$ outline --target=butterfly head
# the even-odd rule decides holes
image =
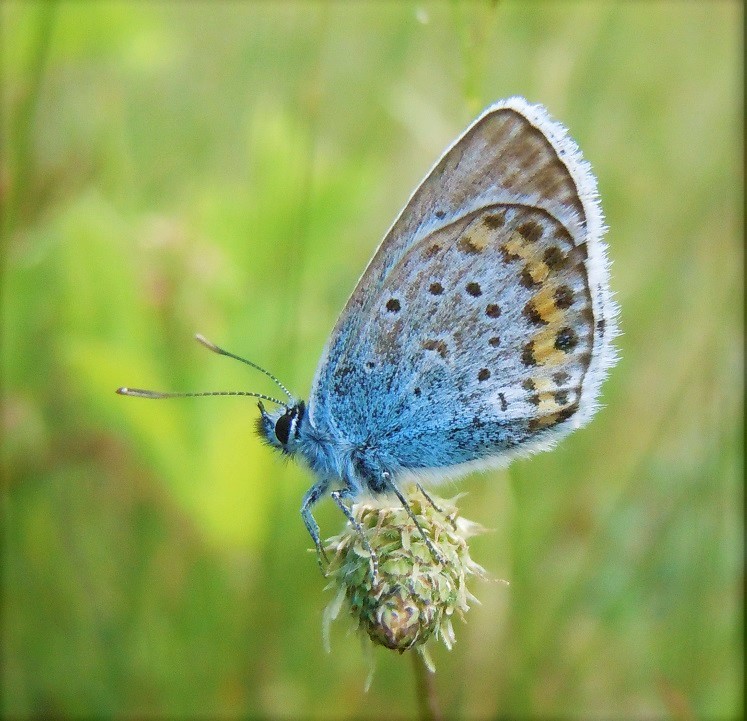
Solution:
[[[293,454],[296,449],[300,433],[301,424],[305,415],[306,407],[304,401],[299,401],[287,406],[282,406],[275,410],[268,412],[262,403],[258,404],[260,415],[257,424],[258,433],[267,444],[287,454]]]

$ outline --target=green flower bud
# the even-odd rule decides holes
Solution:
[[[325,637],[330,623],[345,605],[357,628],[366,633],[372,642],[403,653],[407,649],[420,647],[432,638],[439,639],[450,649],[455,639],[451,620],[455,613],[462,617],[475,597],[467,590],[467,577],[474,575],[485,578],[485,570],[470,558],[467,538],[484,530],[477,525],[459,517],[454,501],[434,497],[432,501],[415,485],[404,493],[411,510],[436,553],[444,560],[443,564],[436,559],[407,511],[397,499],[387,497],[365,500],[354,504],[351,510],[362,532],[348,524],[342,533],[326,540],[325,550],[331,560],[327,572],[329,587],[338,591],[325,611]],[[373,575],[370,550],[376,555],[378,571]]]

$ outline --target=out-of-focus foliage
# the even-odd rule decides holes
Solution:
[[[254,404],[245,398],[147,402],[114,395],[117,385],[186,390],[239,389],[273,392],[268,378],[203,350],[189,338],[196,331],[270,368],[301,396],[306,393],[327,334],[379,239],[429,165],[485,103],[516,93],[542,103],[570,128],[599,177],[613,263],[613,285],[622,308],[621,360],[604,389],[605,407],[591,425],[553,451],[459,483],[462,513],[495,531],[472,542],[473,558],[511,586],[483,581],[452,653],[436,648],[437,687],[448,717],[730,717],[741,709],[742,212],[741,5],[735,2],[684,3],[270,2],[261,3],[13,2],[2,3],[2,465],[2,711],[11,716],[406,718],[416,711],[408,659],[379,648],[377,675],[367,696],[362,692],[367,667],[355,638],[334,627],[330,656],[321,649],[321,613],[328,599],[297,510],[310,474],[277,458],[253,435]],[[317,515],[327,536],[339,531],[343,518],[325,503]]]

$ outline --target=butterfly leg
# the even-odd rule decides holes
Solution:
[[[330,495],[336,504],[359,535],[363,546],[369,554],[371,567],[372,582],[375,586],[378,581],[378,556],[372,548],[361,526],[355,518],[350,510],[343,501],[344,498],[349,498],[353,495],[349,488],[342,488],[344,489],[332,491]]]
[[[435,503],[427,492],[423,488],[420,483],[415,482],[415,485],[419,492],[424,496],[427,501],[435,511],[444,516],[446,516],[445,512],[437,505]]]
[[[435,503],[431,497],[418,482],[415,482],[415,485],[421,494],[424,496],[427,501],[436,512],[443,516],[445,520],[449,521],[453,528],[456,529],[456,526],[454,522],[454,517],[448,514],[439,506]]]
[[[317,481],[307,492],[304,496],[301,507],[301,515],[308,532],[312,539],[315,545],[317,553],[317,560],[322,573],[326,575],[323,562],[329,563],[328,559],[320,540],[320,534],[319,527],[311,512],[311,508],[322,496],[326,491],[329,485],[329,481],[325,479]]]
[[[389,473],[385,471],[382,474],[382,478],[385,488],[393,492],[397,497],[413,522],[421,534],[434,560],[441,565],[446,565],[446,560],[435,548],[414,514],[409,504],[404,496],[393,482]]]

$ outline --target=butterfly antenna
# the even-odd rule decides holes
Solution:
[[[134,388],[120,387],[115,392],[121,395],[153,399],[195,397],[216,396],[246,396],[253,397],[280,405],[285,406],[286,404],[282,401],[266,395],[258,393],[243,391],[219,391],[197,392],[161,392]]]
[[[232,358],[258,370],[266,375],[275,382],[280,389],[287,395],[290,400],[293,400],[293,396],[283,384],[270,372],[258,365],[248,360],[219,347],[208,340],[200,334],[196,334],[195,339],[206,348],[218,354]]]

